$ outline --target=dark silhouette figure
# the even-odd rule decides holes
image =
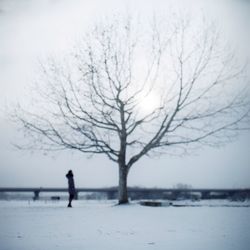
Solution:
[[[71,203],[75,196],[75,187],[74,182],[72,169],[71,171],[70,169],[66,175],[67,180],[68,178],[68,184],[69,200],[68,207],[72,207]]]

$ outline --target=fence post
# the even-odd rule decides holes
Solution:
[[[39,190],[35,190],[34,193],[33,201],[34,200],[39,200],[39,195],[40,191]]]

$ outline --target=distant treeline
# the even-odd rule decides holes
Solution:
[[[250,189],[237,190],[230,190],[212,191],[212,189],[208,190],[202,190],[198,191],[194,189],[185,188],[179,189],[174,189],[168,190],[153,188],[150,189],[146,188],[133,187],[128,189],[128,195],[130,200],[140,200],[144,199],[161,200],[190,200],[195,201],[209,199],[225,199],[235,201],[244,201],[250,198]],[[106,200],[117,199],[118,193],[116,188],[111,188],[104,191],[82,192],[78,192],[77,199],[86,200]],[[29,200],[34,199],[33,192],[0,192],[0,200]],[[46,200],[65,200],[69,198],[66,192],[64,193],[50,193],[42,192],[37,199]]]

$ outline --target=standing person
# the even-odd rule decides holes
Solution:
[[[71,171],[70,169],[66,175],[67,180],[68,178],[68,184],[69,200],[68,207],[72,207],[71,203],[74,198],[75,194],[76,190],[75,192],[75,187],[74,182],[72,169]]]

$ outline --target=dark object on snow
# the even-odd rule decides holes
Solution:
[[[72,207],[71,203],[75,196],[76,191],[75,188],[73,176],[73,174],[72,170],[69,170],[67,174],[66,173],[66,177],[68,180],[68,184],[69,200],[68,207]]]
[[[162,206],[162,202],[156,201],[141,201],[140,204],[146,206],[150,206],[157,207]]]
[[[60,196],[51,196],[51,200],[60,200]]]

